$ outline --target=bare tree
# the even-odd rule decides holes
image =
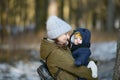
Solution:
[[[2,22],[0,22],[2,26],[1,35],[1,41],[3,42],[5,37],[7,34],[6,28],[7,16],[7,7],[8,3],[7,5],[8,0],[7,1],[1,0],[0,5],[1,9],[0,13],[1,11],[1,20],[0,21]]]
[[[114,4],[114,0],[107,0],[108,1],[108,5],[107,9],[108,7],[107,12],[107,29],[108,31],[112,31],[114,26],[114,12],[115,8]]]
[[[45,27],[45,23],[47,18],[47,10],[48,0],[35,0],[35,18],[36,26],[35,30],[38,31],[41,29],[39,28],[44,28]]]
[[[117,47],[117,51],[115,64],[113,77],[113,80],[120,80],[120,30],[119,28],[118,35]]]
[[[73,1],[69,0],[69,21],[71,24],[72,14],[72,2]]]
[[[63,20],[64,18],[63,16],[64,12],[63,10],[64,6],[64,1],[66,0],[58,0],[59,8],[59,15]]]

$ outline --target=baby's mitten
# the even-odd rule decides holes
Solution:
[[[97,66],[94,61],[91,61],[89,62],[87,67],[90,68],[91,68],[92,72],[92,76],[93,78],[97,78],[98,76],[97,71],[97,69],[98,71]]]

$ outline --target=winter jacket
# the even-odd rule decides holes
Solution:
[[[84,66],[76,67],[74,64],[74,59],[71,54],[70,50],[66,47],[61,47],[61,46],[56,44],[56,43],[49,41],[45,39],[43,39],[41,43],[40,53],[40,57],[44,60],[46,60],[47,64],[49,70],[52,75],[53,76],[54,76],[58,69],[59,67],[61,70],[58,75],[57,78],[57,80],[77,80],[77,77],[86,78],[88,80],[96,80],[98,79],[93,79],[91,75],[92,75],[91,72],[91,70]],[[47,57],[47,61],[46,59]]]
[[[90,46],[90,42],[91,34],[89,30],[84,28],[79,28],[75,30],[72,35],[74,35],[75,32],[80,32],[82,37],[82,44],[76,45],[75,46],[72,42],[72,47],[71,48],[72,54],[75,60],[75,65],[77,66],[81,66],[82,65],[87,66],[89,61],[89,57],[91,54],[91,52],[89,48]]]

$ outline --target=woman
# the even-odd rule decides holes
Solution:
[[[98,80],[93,78],[92,77],[91,70],[84,66],[76,67],[74,64],[74,60],[68,47],[67,46],[69,37],[69,33],[67,33],[71,30],[71,26],[59,18],[55,16],[51,16],[47,21],[47,38],[42,40],[41,45],[40,54],[42,59],[45,60],[46,60],[48,68],[53,77],[55,77],[57,72],[57,80],[77,80],[79,76],[79,78],[84,78],[88,80]],[[59,74],[58,72],[59,70]]]

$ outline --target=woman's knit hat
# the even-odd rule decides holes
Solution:
[[[71,26],[67,23],[61,19],[55,16],[52,16],[48,18],[47,23],[47,35],[49,39],[54,39],[65,33],[70,31],[71,30]]]

